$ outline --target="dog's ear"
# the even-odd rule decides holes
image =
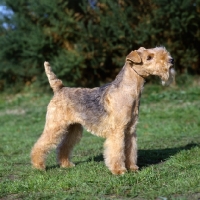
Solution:
[[[141,61],[142,61],[140,56],[136,50],[132,51],[131,52],[131,53],[127,55],[126,60],[127,61],[132,61],[134,63],[141,63]]]

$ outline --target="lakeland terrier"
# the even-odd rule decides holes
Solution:
[[[136,125],[138,120],[139,108],[141,94],[146,77],[150,75],[155,75],[160,77],[164,85],[169,85],[172,81],[174,76],[173,59],[164,47],[159,47],[148,49],[142,47],[137,50],[131,52],[126,58],[125,64],[113,82],[107,84],[103,86],[91,89],[87,88],[69,88],[64,86],[61,80],[57,79],[56,75],[52,71],[48,62],[44,63],[45,69],[50,85],[54,91],[54,95],[48,106],[46,117],[46,121],[43,133],[34,146],[31,153],[32,164],[36,168],[41,169],[45,169],[45,158],[50,149],[57,146],[57,153],[58,161],[61,167],[71,167],[75,165],[70,161],[71,152],[76,143],[80,141],[83,129],[82,126],[90,132],[98,136],[106,138],[104,146],[104,154],[105,164],[113,174],[124,174],[127,170],[134,171],[138,170],[137,161]]]

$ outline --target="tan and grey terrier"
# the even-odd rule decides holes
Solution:
[[[107,84],[103,86],[91,89],[87,88],[73,88],[65,87],[52,71],[48,62],[44,63],[45,69],[50,85],[54,91],[54,95],[48,106],[46,117],[46,121],[43,133],[34,146],[31,153],[32,164],[36,168],[41,169],[45,169],[45,158],[50,149],[57,146],[57,150],[58,161],[61,167],[71,167],[75,165],[70,160],[70,155],[75,144],[80,141],[83,129],[82,126],[90,132],[98,136],[106,138],[104,146],[104,154],[105,164],[113,174],[124,174],[127,170],[134,171],[138,170],[137,160],[136,126],[138,119],[140,98],[146,76],[155,75],[160,77],[163,83],[168,85],[172,82],[174,74],[173,63],[173,59],[164,47],[159,47],[148,49],[142,47],[137,50],[131,52],[126,58],[125,64],[113,82]]]

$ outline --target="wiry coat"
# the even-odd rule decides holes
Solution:
[[[56,75],[52,72],[49,63],[45,62],[45,70],[51,86],[54,92],[54,96],[48,106],[45,127],[43,133],[35,145],[32,150],[32,162],[35,167],[41,169],[45,169],[44,158],[51,147],[59,143],[58,150],[58,161],[62,167],[74,166],[70,161],[70,154],[74,145],[80,140],[83,126],[89,131],[98,136],[106,137],[104,156],[106,164],[113,174],[121,174],[127,170],[137,170],[138,168],[136,164],[137,160],[136,127],[138,119],[140,98],[145,79],[148,75],[157,75],[161,77],[162,81],[172,81],[173,70],[170,70],[173,61],[168,52],[164,48],[160,47],[147,50],[143,48],[133,51],[128,55],[124,66],[114,81],[101,87],[91,89],[87,88],[72,88],[64,87],[61,80],[57,79]]]

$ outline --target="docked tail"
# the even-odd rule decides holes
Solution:
[[[61,80],[57,78],[55,74],[52,72],[51,67],[49,63],[45,61],[44,63],[45,71],[49,81],[50,85],[54,92],[54,93],[58,91],[63,87],[64,87],[64,86]]]

